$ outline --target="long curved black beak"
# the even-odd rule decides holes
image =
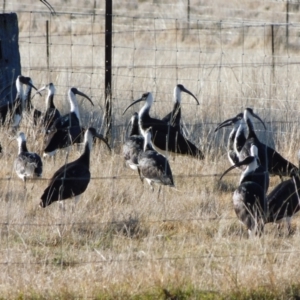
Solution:
[[[78,95],[82,96],[90,101],[90,103],[94,106],[93,102],[92,101],[87,95],[82,92],[81,93],[78,89],[74,88],[72,90],[74,94],[78,94]]]
[[[146,98],[142,97],[138,99],[133,102],[128,106],[126,108],[123,112],[123,116],[127,110],[132,106],[137,103],[146,100],[144,99]]]
[[[21,83],[28,85],[35,89],[37,92],[37,88],[31,83],[31,79],[30,77],[20,76],[19,79]]]
[[[234,124],[239,121],[243,118],[243,113],[241,113],[239,114],[233,118],[228,119],[219,124],[215,130],[215,132],[224,127],[233,125]]]
[[[56,13],[54,9],[50,3],[48,1],[44,0],[40,0],[40,2],[42,2],[50,11],[52,15],[55,15]]]
[[[43,90],[47,89],[49,85],[46,85],[36,91],[34,95],[33,94],[32,99],[36,94],[40,94],[38,95],[42,96],[41,93]]]
[[[256,114],[255,114],[251,108],[246,108],[247,111],[254,117],[260,121],[263,125],[266,131],[266,127],[264,123],[260,117]]]
[[[216,132],[220,129],[224,127],[225,127],[229,126],[233,124],[233,119],[235,118],[230,118],[232,119],[228,119],[219,124],[218,125],[216,129],[215,128],[215,132]]]
[[[254,113],[253,112],[253,116],[259,120],[262,124],[263,125],[265,130],[266,130],[266,127],[264,123],[260,117]]]
[[[102,136],[104,135],[96,133],[93,135],[105,143],[111,153],[111,149],[107,142],[107,140]]]
[[[237,168],[244,165],[248,165],[253,162],[256,158],[253,156],[248,156],[248,157],[243,160],[244,161],[239,162],[232,166],[227,169],[221,176],[219,180],[221,180],[227,173],[235,168]]]
[[[199,102],[195,95],[184,87],[185,86],[181,86],[181,91],[186,93],[190,95],[196,100],[197,104],[198,106],[199,104]]]

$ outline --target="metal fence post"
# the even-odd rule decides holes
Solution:
[[[105,120],[106,124],[105,137],[109,140],[111,139],[112,117],[111,115],[112,111],[112,0],[106,0],[106,6],[105,29]]]

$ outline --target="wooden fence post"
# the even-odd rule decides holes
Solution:
[[[8,13],[6,14],[0,14],[0,106],[5,105],[9,102],[14,101],[16,94],[15,79],[16,81],[17,76],[21,74],[21,69],[20,56],[18,42],[19,33],[17,13]]]

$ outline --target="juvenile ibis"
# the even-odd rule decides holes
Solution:
[[[14,163],[14,168],[19,178],[20,177],[24,182],[27,178],[42,177],[43,165],[41,158],[37,153],[29,152],[27,148],[25,135],[22,131],[18,135],[17,139],[18,145],[18,155],[15,160]]]
[[[152,183],[157,183],[162,185],[166,185],[174,187],[174,183],[172,174],[170,166],[168,161],[166,157],[159,153],[153,148],[151,140],[151,127],[143,131],[144,140],[144,144],[143,151],[140,152],[138,158],[138,167],[140,171],[141,176],[144,177],[151,187],[152,191],[153,189]]]
[[[138,113],[135,112],[132,117],[130,121],[131,128],[129,136],[125,141],[123,145],[122,152],[122,153],[127,165],[132,169],[134,170],[138,170],[139,176],[140,172],[138,166],[138,157],[141,151],[143,151],[144,142],[144,138],[139,132],[138,117]]]
[[[246,169],[243,171],[238,188],[233,192],[233,203],[235,212],[239,220],[247,227],[249,235],[250,237],[252,233],[260,235],[263,231],[266,220],[267,210],[266,194],[269,184],[269,174],[259,163],[259,159],[257,155],[258,151],[256,146],[252,144],[250,151],[251,155],[242,162],[230,167],[227,171],[225,171],[221,177],[222,178],[227,172],[235,167],[239,167],[240,163],[247,165]]]

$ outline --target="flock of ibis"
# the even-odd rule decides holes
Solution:
[[[15,130],[19,125],[25,112],[31,116],[34,124],[41,126],[45,136],[45,141],[43,157],[55,155],[56,151],[70,146],[75,143],[84,143],[84,151],[78,159],[59,168],[53,175],[48,186],[41,197],[40,206],[45,207],[56,201],[61,201],[66,199],[75,197],[75,201],[78,201],[79,197],[87,188],[90,180],[91,175],[89,169],[90,154],[94,138],[98,138],[104,142],[110,151],[110,148],[105,138],[92,127],[86,128],[82,127],[79,113],[79,109],[76,94],[89,100],[93,106],[93,102],[89,97],[74,87],[70,88],[68,92],[68,97],[70,104],[70,112],[65,115],[61,115],[54,104],[55,86],[51,83],[38,90],[33,84],[31,78],[19,75],[16,80],[16,84],[17,94],[14,102],[0,107],[0,114],[2,121],[2,125],[6,124]],[[25,133],[19,132],[16,137],[18,144],[18,154],[14,162],[14,169],[17,175],[25,182],[29,178],[41,177],[43,170],[43,161],[39,154],[29,151],[27,147]],[[47,88],[48,92],[46,100],[46,110],[44,113],[34,108],[31,102],[31,91],[33,87],[39,93]]]
[[[238,218],[246,227],[250,235],[262,235],[265,224],[272,222],[279,223],[286,219],[288,232],[291,233],[291,218],[300,208],[300,200],[298,192],[300,188],[300,179],[299,168],[287,160],[274,149],[260,141],[255,132],[254,125],[254,117],[266,128],[265,124],[257,114],[250,108],[246,108],[244,111],[218,125],[214,132],[219,131],[222,127],[233,126],[228,138],[228,158],[231,165],[223,174],[220,179],[231,170],[236,168],[240,170],[241,174],[237,187],[233,194],[233,207]],[[40,197],[40,207],[47,207],[53,202],[73,198],[77,202],[80,196],[87,188],[91,178],[90,167],[90,154],[95,137],[103,141],[110,151],[107,139],[93,127],[85,128],[81,124],[77,96],[85,97],[93,106],[93,101],[85,94],[72,86],[68,91],[70,110],[66,115],[61,115],[54,103],[55,87],[51,82],[38,90],[33,84],[31,78],[19,75],[16,81],[17,94],[14,101],[0,108],[0,116],[2,124],[6,124],[17,130],[25,112],[31,116],[34,124],[40,126],[44,135],[45,144],[43,150],[43,156],[53,156],[59,150],[70,146],[76,143],[83,143],[85,149],[78,159],[62,166],[53,174],[48,186]],[[145,179],[153,191],[153,184],[175,187],[170,164],[165,153],[171,153],[189,156],[200,160],[204,160],[204,153],[187,138],[181,117],[181,96],[182,92],[189,94],[200,105],[196,96],[179,83],[174,89],[174,106],[171,112],[161,119],[151,117],[150,110],[154,100],[151,92],[144,93],[141,97],[130,104],[125,108],[123,114],[132,106],[142,101],[143,106],[130,117],[130,132],[127,136],[122,149],[122,156],[130,168],[138,172],[141,182]],[[15,160],[14,167],[16,174],[25,182],[29,178],[42,176],[43,166],[43,161],[37,153],[29,152],[26,143],[26,138],[24,132],[19,132],[16,137],[18,144],[18,155]],[[46,111],[42,112],[34,108],[31,102],[31,89],[36,89],[36,94],[40,94],[44,90],[49,91],[46,100]],[[270,175],[280,175],[281,181],[272,191],[268,192]],[[282,179],[288,177],[287,181]]]

